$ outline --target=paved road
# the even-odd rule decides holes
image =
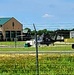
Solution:
[[[0,54],[35,54],[37,52],[33,51],[0,51]],[[58,54],[56,53],[61,54],[69,54],[74,53],[74,51],[40,51],[37,53],[42,54]]]

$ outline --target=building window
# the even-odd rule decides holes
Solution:
[[[21,35],[21,31],[17,31],[17,35]]]
[[[10,38],[10,31],[7,31],[5,32],[6,38]]]
[[[14,22],[12,22],[12,26],[14,30]]]
[[[0,25],[1,28],[3,26],[1,25]]]

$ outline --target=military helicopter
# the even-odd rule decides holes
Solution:
[[[64,41],[64,38],[59,36],[59,39],[57,33],[54,34],[56,35],[52,37],[51,34],[47,34],[43,33],[41,36],[37,36],[37,43],[42,45],[46,44],[44,45],[50,46],[48,45],[53,44],[54,46],[54,42],[59,41]],[[25,42],[29,44],[29,47],[36,44],[36,42],[35,38],[32,40],[27,41]]]
[[[53,44],[54,46],[54,42],[59,41],[64,41],[64,40],[63,36],[58,36],[56,32],[54,37],[53,37],[47,34],[43,33],[38,39],[37,42],[41,44],[46,44],[48,47],[49,44]]]

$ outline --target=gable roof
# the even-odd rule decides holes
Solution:
[[[0,18],[0,25],[3,25],[4,24],[12,18]]]

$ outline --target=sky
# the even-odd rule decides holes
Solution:
[[[45,29],[45,28],[50,30],[53,29],[70,29],[74,28],[74,0],[1,0],[0,3],[0,17],[13,17],[15,18],[22,23],[24,28],[26,27],[33,28],[33,23],[34,23],[37,29]]]

